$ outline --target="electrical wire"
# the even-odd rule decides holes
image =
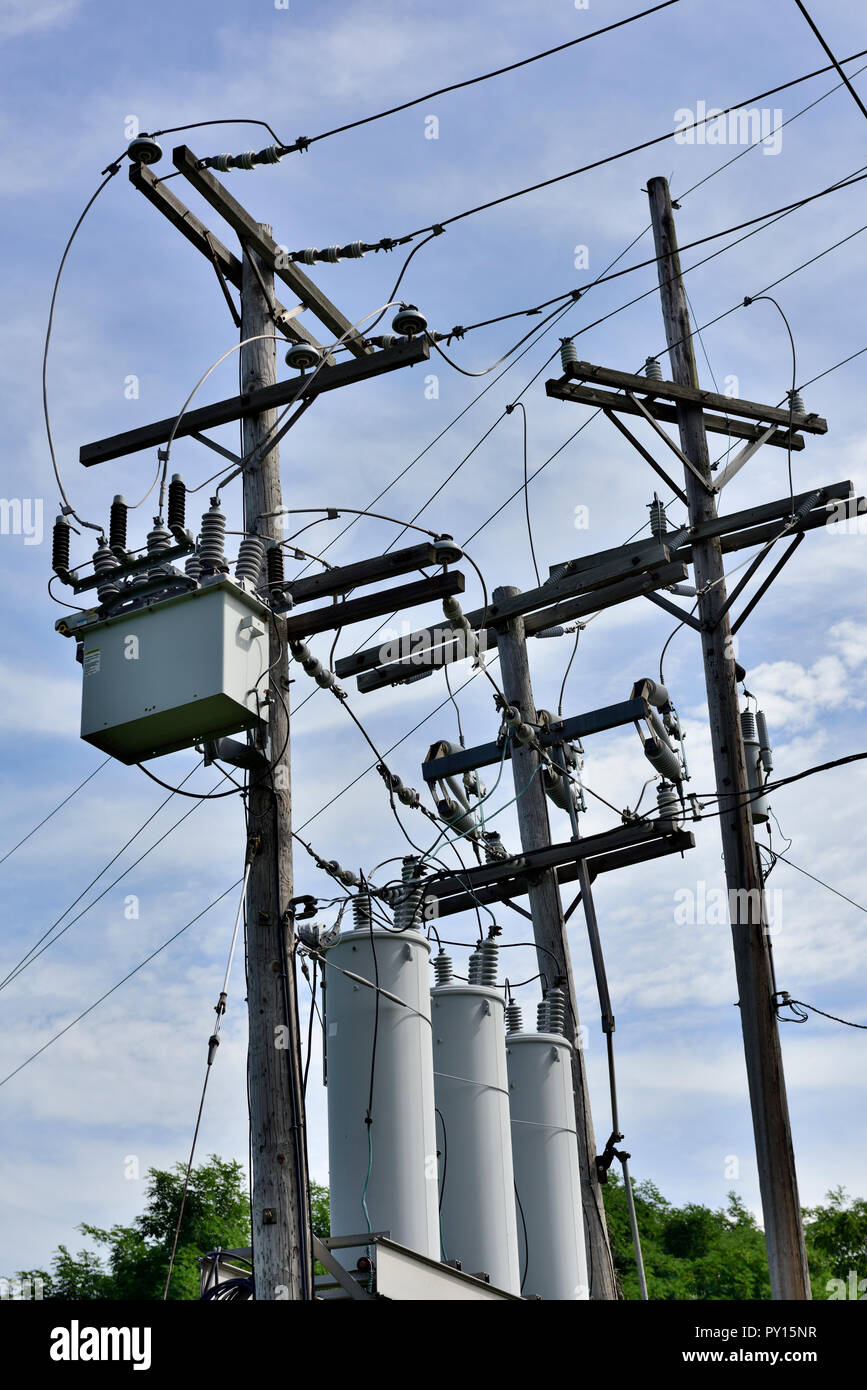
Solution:
[[[92,1004],[32,1054],[15,1069],[0,1080],[0,1086],[4,1085],[51,1046],[92,1012],[112,994],[137,973],[240,885],[243,879],[239,878],[199,913],[158,947]]]
[[[826,1012],[804,1001],[794,1000],[786,998],[783,1002],[788,1007],[805,1009],[846,1026],[867,1031],[867,1024],[861,1024],[844,1019]]]
[[[830,58],[833,65],[863,116],[867,119],[867,108],[855,90],[842,68],[840,63],[833,53],[801,0],[794,1],[826,54]]]
[[[162,835],[99,894],[52,937],[48,936],[93,884],[101,877],[108,864],[52,925],[0,983],[0,991],[13,981],[48,949],[52,946],[74,925],[79,921],[121,881],[175,831],[180,824],[197,809],[198,803],[187,811]],[[113,863],[122,850],[109,862]]]
[[[8,851],[0,859],[1,865],[25,843],[61,809],[113,759],[109,756],[101,763],[61,801],[48,814]]]
[[[560,688],[558,699],[558,717],[562,719],[563,713],[563,703],[566,685],[570,671],[576,655],[583,624],[579,623],[576,626],[575,639],[566,669],[564,673]]]
[[[669,140],[676,134],[681,135],[735,111],[753,106],[769,97],[831,70],[837,65],[832,63],[731,105],[721,110],[717,110],[687,125],[678,127],[579,167],[488,200],[447,218],[442,218],[397,238],[387,238],[392,241],[403,243],[439,227],[444,228],[484,211],[605,166]],[[840,61],[848,63],[865,56],[867,50],[863,50]]]
[[[831,194],[842,191],[867,179],[867,174],[857,171],[856,173],[825,187],[817,192],[704,236],[682,244],[679,248],[680,253],[696,248],[733,233],[797,210]],[[560,303],[564,300],[575,302],[591,288],[619,279],[636,271],[656,265],[669,258],[666,254],[648,258],[611,273],[604,273],[586,285],[563,293],[547,303]],[[513,311],[488,320],[452,331],[462,338],[475,329],[516,317],[531,316],[539,313],[544,305]],[[466,371],[442,352],[434,338],[429,334],[429,341],[451,366],[466,376],[482,376],[490,372],[526,341],[531,334],[526,335],[491,367],[479,372]],[[558,310],[556,310],[533,329],[531,333],[545,326]]]
[[[789,321],[778,301],[768,293],[746,299],[744,304],[750,304],[762,301],[771,302],[777,310],[783,320],[790,342],[792,358],[792,384],[789,396],[789,420],[787,430],[787,452],[788,478],[792,515],[794,515],[794,495],[792,469],[792,440],[794,409],[794,399],[797,387],[797,356],[795,342]]]
[[[66,514],[72,516],[83,526],[101,533],[104,529],[100,524],[89,522],[80,517],[70,502],[62,480],[57,460],[50,420],[47,385],[47,366],[56,302],[62,274],[70,250],[79,229],[96,200],[120,169],[120,163],[116,162],[107,168],[105,177],[89,200],[74,226],[63,251],[53,287],[44,342],[42,366],[42,397],[44,421],[52,467]]]
[[[221,1018],[225,1010],[229,980],[252,860],[248,856],[242,881],[241,894],[235,919],[229,954],[219,1001],[215,1011],[217,1015],[214,1031],[209,1041],[209,1048],[204,1080],[184,1182],[162,1299],[167,1300],[177,1249],[198,1136],[211,1069],[218,1045]]]
[[[338,134],[353,130],[427,102],[437,97],[470,87],[524,67],[630,24],[677,3],[677,0],[663,0],[661,3],[556,46],[486,73],[441,88],[374,114],[336,127],[309,138],[304,137],[289,149],[305,149],[310,145]]]
[[[505,368],[503,373],[493,381],[487,384],[478,395],[451,420],[439,434],[435,436],[415,458],[399,473],[386,486],[372,501],[370,505],[374,505],[386,492],[405,476],[440,439],[463,418],[476,403],[515,365],[518,359]],[[714,170],[709,173],[678,195],[678,201],[682,201],[687,196],[724,171],[734,163],[748,154],[762,143],[762,138],[760,137]],[[783,126],[790,124],[839,90],[843,84],[837,84],[814,101],[802,108],[786,121],[783,122]],[[652,227],[649,223],[605,269],[604,274],[637,244]],[[350,529],[357,523],[357,517],[332,540],[327,548],[334,544]],[[567,312],[571,305],[568,301],[563,307],[563,315]],[[534,345],[530,344],[520,356],[526,355]],[[867,69],[867,64],[864,68],[858,69],[855,75]],[[801,389],[812,383],[808,382],[802,384]]]
[[[173,787],[152,773],[142,763],[136,763],[136,767],[141,771],[151,780],[173,794],[191,798],[200,801],[207,801],[235,795],[236,791],[202,794],[182,791],[182,787],[192,774],[185,778],[180,787]],[[223,777],[228,780],[233,780],[228,773],[223,773]],[[235,782],[235,787],[240,791],[244,790]],[[193,771],[197,770],[200,762]]]
[[[862,912],[867,914],[867,908],[820,878],[799,866],[778,851],[770,850],[774,862],[779,860],[791,867],[845,901]]]
[[[531,554],[537,585],[541,587],[541,579],[536,556],[529,504],[528,477],[528,429],[526,409],[522,401],[517,401],[513,407],[506,407],[510,414],[515,407],[520,408],[522,413],[523,431],[523,470],[524,492],[526,523]]]
[[[107,871],[156,818],[172,798],[171,795],[164,799],[103,867],[95,877],[79,892],[77,896],[25,954],[6,976],[0,979],[0,989],[4,988],[25,964],[36,949],[41,944]],[[188,781],[202,764],[198,763],[184,780]]]

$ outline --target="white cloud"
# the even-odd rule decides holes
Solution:
[[[15,39],[27,34],[38,34],[66,23],[76,14],[80,7],[81,0],[5,0],[0,15],[0,42]]]

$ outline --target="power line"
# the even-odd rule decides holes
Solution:
[[[201,802],[197,801],[195,805],[190,808],[96,897],[92,900],[54,936],[46,941],[46,937],[63,919],[75,904],[102,875],[108,864],[44,934],[0,983],[0,991],[15,979],[51,946],[55,944],[67,931],[85,915],[177,829],[179,825],[198,809]],[[146,824],[150,822],[166,802],[163,802]],[[114,862],[124,850],[120,850],[110,863]],[[43,942],[40,950],[35,949]],[[221,774],[222,778],[228,774]]]
[[[10,1080],[99,1006],[106,999],[143,968],[233,891],[240,886],[243,878],[239,878],[200,912],[158,947],[92,1004],[32,1054],[22,1063],[0,1081],[0,1087]]]
[[[0,865],[13,854],[43,826],[61,809],[111,761],[111,757],[107,757],[103,762],[98,765],[90,774],[61,801],[35,826],[15,845],[0,858]]]
[[[845,901],[862,912],[867,913],[867,908],[820,878],[799,866],[778,851],[770,850],[774,862],[780,860]]]
[[[399,237],[384,237],[377,243],[360,243],[363,249],[373,249],[404,244],[425,233],[436,232],[476,214],[607,165],[667,141],[675,134],[679,135],[726,116],[732,112],[746,108],[767,98],[836,68],[840,71],[838,63],[834,62],[705,116],[689,124],[661,134],[563,173],[521,188],[474,206],[461,212],[425,225]],[[289,254],[292,259],[310,261],[328,254],[303,250]],[[841,61],[847,63],[865,56],[867,50],[862,50]]]
[[[548,305],[566,300],[577,301],[588,289],[616,280],[634,272],[658,264],[665,257],[655,256],[608,274],[603,274],[588,284],[563,293],[540,305],[511,312],[471,325],[454,328],[445,337],[456,336],[460,338],[471,331],[516,317],[534,316]],[[843,190],[867,179],[867,173],[857,173],[828,186],[816,193],[683,244],[679,247],[680,253],[701,246],[711,241],[765,221],[799,209],[817,200]],[[444,354],[440,353],[450,365],[455,366]],[[472,375],[481,375],[484,373],[464,373]]]
[[[267,128],[277,143],[273,151],[262,151],[258,157],[251,152],[251,160],[240,165],[234,163],[235,157],[229,156],[229,167],[249,168],[258,163],[272,163],[286,154],[305,151],[312,145],[335,135],[360,128],[429,101],[437,97],[470,87],[522,68],[628,25],[673,5],[679,0],[663,0],[654,6],[551,48],[486,73],[445,86],[363,118],[348,122],[311,137],[300,136],[291,144],[282,144],[271,128]],[[202,162],[208,166],[222,167],[226,157],[218,156]],[[212,121],[197,123],[201,125],[222,124]],[[186,126],[173,129],[192,129],[196,126]],[[169,131],[155,131],[155,136]]]
[[[797,6],[828,57],[837,71],[850,94],[864,117],[867,118],[867,109],[844,72],[840,63],[835,56],[808,12],[801,0],[794,0]]]
[[[520,358],[524,356],[531,350],[534,344],[530,343],[518,356],[514,361],[508,364],[500,374],[485,386],[482,389],[446,426],[422,449],[420,453],[405,466],[374,498],[369,505],[372,506],[378,501],[420,461],[430,449],[436,445],[473,407],[489,391],[501,380],[503,376],[515,366]],[[728,160],[717,168],[684,191],[679,197],[681,201],[697,189],[705,184],[729,167],[738,160],[744,157],[759,146],[763,142],[760,138]],[[812,109],[840,89],[841,84],[837,84],[812,102],[797,112],[782,125],[790,124],[795,120]],[[604,275],[625,255],[638,243],[650,228],[650,224],[647,225],[609,264],[603,272]],[[357,522],[359,518],[355,518],[336,535],[328,544],[325,548],[326,551],[339,541]],[[560,317],[566,313],[571,306],[571,302],[567,302],[564,306],[562,312],[551,326],[553,328]],[[584,427],[582,424],[566,442],[567,445]],[[639,300],[632,300],[620,308],[630,307]],[[308,699],[312,698],[315,692],[311,692],[301,703],[305,703]],[[549,331],[540,324],[536,327],[542,332]],[[556,353],[549,357],[540,370],[544,370],[544,366],[551,360]],[[528,385],[532,383],[540,373],[537,372]],[[584,288],[584,295],[592,285]],[[640,299],[646,297],[646,294],[638,298]],[[702,329],[697,329],[696,332],[700,333]],[[808,382],[803,385],[808,385],[813,383]],[[613,312],[620,312],[619,308]],[[866,70],[862,68],[858,72]],[[595,418],[591,415],[590,419]],[[522,391],[519,396],[524,393]],[[302,574],[306,571],[302,570]]]
[[[161,802],[143,823],[112,857],[43,934],[18,963],[0,982],[0,990],[10,981],[36,949],[72,909],[98,881],[107,870],[152,822],[171,799],[171,795]],[[197,769],[197,765],[184,781],[189,779]]]

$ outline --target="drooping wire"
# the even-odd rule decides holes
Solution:
[[[155,819],[172,798],[172,795],[164,799],[103,867],[95,877],[91,880],[10,971],[0,981],[0,991],[4,988],[36,958],[35,954],[42,954],[37,949],[108,870]],[[160,843],[167,837],[164,835],[100,895],[84,908],[80,914],[67,923],[63,933],[78,920],[136,865]],[[185,781],[189,780],[201,764],[197,764],[188,775]],[[165,833],[169,834],[182,822],[178,821]],[[53,944],[62,933],[48,941],[47,945]]]
[[[42,394],[43,412],[48,445],[55,479],[67,514],[72,516],[84,527],[100,532],[104,529],[101,524],[89,522],[80,517],[70,502],[64,486],[57,461],[50,419],[47,385],[47,364],[57,298],[61,278],[71,246],[85,218],[98,197],[121,168],[120,161],[108,166],[105,177],[89,200],[74,226],[63,251],[53,287],[44,342],[42,366]]]
[[[8,851],[0,859],[0,865],[13,854],[43,826],[80,791],[113,759],[109,756],[101,763],[61,801],[48,814]]]
[[[143,968],[239,886],[242,880],[239,878],[199,913],[158,947],[92,1004],[32,1054],[22,1063],[0,1081],[0,1087],[10,1080],[99,1006],[106,999]]]
[[[253,859],[248,855],[242,882],[241,890],[223,983],[216,1011],[217,1016],[214,1031],[209,1042],[209,1049],[204,1079],[179,1208],[162,1299],[167,1300],[181,1228],[208,1083],[219,1040],[221,1018],[225,1010],[230,976],[249,876]]]

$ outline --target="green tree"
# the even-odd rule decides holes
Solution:
[[[649,1297],[662,1300],[756,1300],[770,1297],[764,1237],[754,1218],[735,1194],[730,1192],[726,1209],[716,1211],[692,1202],[679,1209],[667,1201],[651,1181],[632,1184]],[[603,1191],[616,1271],[625,1299],[639,1299],[640,1291],[631,1235],[625,1189],[615,1173],[611,1173]]]
[[[832,1281],[843,1281],[846,1290],[843,1296],[852,1297],[850,1277],[854,1272],[855,1295],[862,1298],[867,1289],[857,1288],[859,1280],[867,1280],[867,1202],[862,1198],[850,1198],[843,1188],[838,1187],[826,1193],[826,1205],[804,1209],[805,1233],[814,1299],[827,1299],[832,1294],[841,1295],[839,1287],[830,1286]]]
[[[178,1163],[172,1171],[149,1169],[145,1211],[129,1226],[117,1224],[106,1230],[86,1223],[78,1229],[101,1249],[99,1254],[88,1248],[73,1256],[65,1246],[60,1246],[51,1263],[51,1271],[21,1271],[16,1278],[39,1277],[43,1280],[45,1299],[72,1299],[161,1300],[183,1191],[185,1164]],[[170,1299],[196,1299],[199,1293],[198,1258],[218,1246],[230,1248],[250,1245],[249,1200],[241,1164],[211,1155],[209,1161],[191,1171],[169,1292]]]

